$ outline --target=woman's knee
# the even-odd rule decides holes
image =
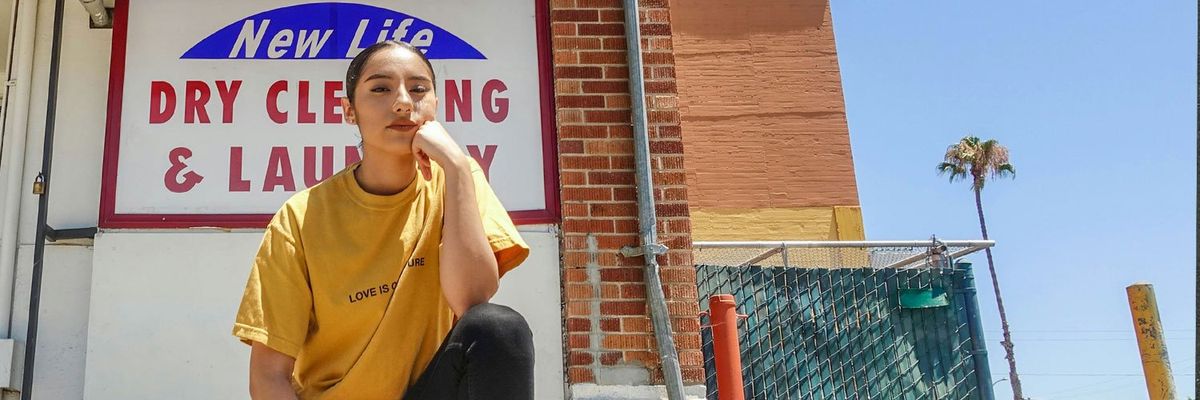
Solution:
[[[532,333],[526,320],[521,314],[507,306],[490,303],[483,303],[471,307],[458,321],[465,334],[470,335],[475,341],[492,342],[499,345],[532,347]]]

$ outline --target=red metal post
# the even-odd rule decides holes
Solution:
[[[738,338],[736,302],[734,296],[727,294],[720,294],[709,297],[709,315],[713,338],[713,346],[716,370],[718,395],[718,400],[744,400],[744,390]]]

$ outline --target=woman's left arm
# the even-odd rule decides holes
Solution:
[[[432,121],[423,124],[414,140],[413,147],[421,172],[426,178],[430,176],[430,160],[438,163],[445,173],[444,215],[440,253],[440,281],[444,296],[455,314],[461,316],[472,306],[489,301],[496,292],[499,284],[498,263],[486,238],[478,204],[470,160],[462,151],[439,123]]]

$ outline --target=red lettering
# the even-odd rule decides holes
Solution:
[[[229,192],[246,192],[250,191],[250,182],[242,178],[242,170],[243,148],[239,146],[230,147],[229,187]]]
[[[268,164],[268,168],[264,181],[263,192],[274,192],[277,186],[282,186],[285,191],[295,191],[295,182],[287,147],[280,146],[272,147]]]
[[[509,108],[509,98],[495,98],[494,96],[507,90],[506,86],[501,80],[493,79],[487,82],[484,86],[482,95],[483,113],[488,120],[494,123],[498,123],[505,120],[508,114]]]
[[[494,158],[498,145],[486,145],[481,155],[481,153],[478,145],[468,145],[467,147],[469,155],[479,164],[486,178],[490,183],[490,166]]]
[[[309,81],[300,81],[298,84],[298,123],[303,124],[311,124],[316,122],[316,113],[309,111]]]
[[[349,166],[360,161],[361,161],[361,157],[358,146],[346,146],[344,150],[345,160],[345,165]]]
[[[455,111],[458,110],[463,122],[471,122],[472,118],[471,99],[471,80],[462,80],[462,90],[459,92],[458,85],[452,80],[445,80],[446,97],[447,101],[446,106],[446,113],[445,120],[448,122],[456,122]]]
[[[329,124],[329,123],[338,124],[342,124],[342,114],[336,110],[341,106],[340,97],[337,96],[337,92],[343,90],[343,82],[339,81],[325,81],[324,100],[324,123]]]
[[[281,80],[274,83],[268,88],[266,100],[266,108],[269,118],[274,122],[278,124],[286,124],[288,117],[287,112],[280,111],[278,107],[278,98],[280,93],[288,91],[288,85],[287,81]]]
[[[321,146],[321,158],[322,174],[320,177],[316,176],[316,166],[317,162],[316,147],[308,146],[304,148],[304,154],[303,158],[304,164],[304,180],[306,187],[311,187],[331,176],[333,172],[334,163],[333,165],[334,147],[330,146]]]
[[[180,193],[189,191],[203,180],[202,176],[193,171],[189,171],[182,175],[183,179],[179,181],[180,173],[188,166],[183,162],[192,156],[191,150],[185,147],[178,147],[171,150],[168,156],[171,166],[164,175],[164,185],[170,191],[176,193]]]
[[[222,102],[222,123],[233,123],[233,108],[234,102],[242,84],[242,80],[233,80],[232,84],[226,81],[217,81],[217,88],[218,94]]]
[[[205,107],[211,96],[211,91],[205,82],[199,81],[192,81],[188,80],[185,85],[185,90],[187,94],[184,107],[185,112],[184,123],[194,123],[198,119],[200,123],[210,123],[209,117]]]
[[[152,81],[150,87],[150,108],[149,123],[154,124],[160,124],[169,121],[175,111],[176,103],[176,94],[174,88],[170,83],[162,81]]]

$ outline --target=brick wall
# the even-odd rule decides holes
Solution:
[[[844,103],[840,73],[828,0],[762,0],[747,8],[740,0],[674,0],[672,30],[677,60],[679,108],[685,133],[685,148],[689,159],[709,161],[688,163],[692,209],[738,208],[782,208],[855,206],[859,204]]]
[[[624,258],[617,252],[624,245],[638,245],[638,225],[623,10],[620,0],[551,0],[551,31],[563,222],[564,343],[569,383],[630,384],[662,383],[662,377],[645,299],[642,257]],[[669,8],[666,0],[641,0],[640,7],[643,60],[659,241],[672,250],[658,258],[685,382],[698,383],[703,381],[702,355],[699,344],[695,275],[691,260],[689,214],[677,96]]]

